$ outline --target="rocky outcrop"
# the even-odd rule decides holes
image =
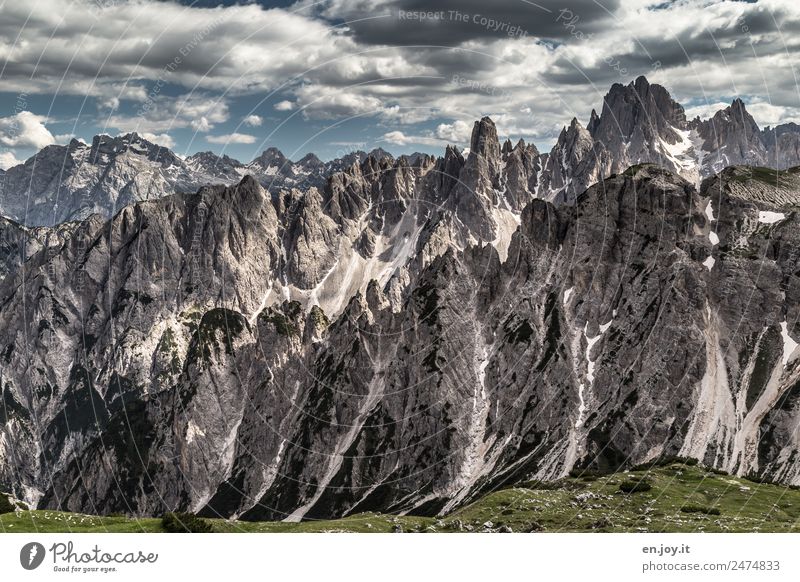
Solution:
[[[634,164],[653,163],[677,173],[698,186],[703,178],[716,174],[728,166],[748,165],[787,169],[800,164],[800,132],[795,124],[786,124],[761,131],[741,100],[736,98],[732,104],[707,120],[687,120],[683,107],[673,100],[665,88],[640,77],[628,85],[614,84],[605,97],[600,116],[593,109],[586,129],[575,119],[560,134],[556,144],[543,163],[544,169],[538,196],[559,203],[570,202],[587,187],[604,177],[619,173]]]
[[[726,167],[734,165],[750,165],[761,166],[765,165],[768,157],[767,150],[762,140],[761,132],[755,121],[749,113],[741,99],[735,99],[731,105],[725,109],[717,112],[711,119],[703,122],[695,121],[696,130],[702,142],[701,148],[704,153],[704,163],[711,164],[714,172],[718,172]]]
[[[547,157],[543,165],[543,172],[538,192],[539,196],[556,203],[574,202],[576,197],[590,185],[595,183],[610,172],[608,161],[608,153],[603,145],[594,141],[588,130],[582,126],[574,117],[569,127],[562,129],[556,144]]]

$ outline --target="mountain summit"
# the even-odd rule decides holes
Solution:
[[[687,120],[683,107],[661,86],[640,77],[628,85],[614,84],[605,97],[599,115],[594,109],[585,128],[576,118],[561,131],[552,150],[544,155],[529,149],[525,155],[526,190],[537,197],[557,202],[574,201],[575,196],[600,179],[640,163],[656,163],[699,185],[701,180],[733,164],[755,165],[783,169],[800,164],[800,127],[790,123],[761,131],[739,98],[707,120]],[[379,161],[393,157],[380,148],[368,153],[357,151],[323,164],[313,153],[294,163],[272,146],[248,164],[204,151],[184,159],[134,133],[118,137],[96,136],[90,146],[74,140],[66,146],[49,146],[24,163],[5,172],[0,199],[0,214],[29,226],[52,225],[71,220],[80,220],[95,212],[107,218],[130,203],[161,197],[176,192],[190,192],[209,184],[233,185],[249,173],[273,194],[293,189],[324,188],[331,175],[345,171],[371,157]],[[513,149],[510,144],[501,150],[496,128],[487,117],[475,123],[466,160],[471,178],[463,187],[492,198],[504,185],[506,157]],[[475,214],[468,197],[463,197],[463,213]],[[483,237],[494,237],[494,229],[487,224],[481,231]],[[504,193],[514,199],[515,193],[510,190]],[[515,172],[523,167],[515,161]]]

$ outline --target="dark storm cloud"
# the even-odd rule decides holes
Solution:
[[[347,21],[356,41],[369,44],[454,46],[477,39],[517,38],[526,36],[550,39],[569,39],[577,26],[586,34],[600,30],[611,22],[611,14],[619,7],[619,0],[529,0],[440,0],[436,2],[421,0],[388,0],[376,3],[358,0],[333,1],[323,15],[334,20]]]
[[[606,33],[611,37],[616,36],[619,42],[607,42],[599,49],[597,62],[590,66],[575,62],[571,52],[558,54],[544,76],[550,83],[579,86],[588,82],[603,85],[633,76],[676,68],[699,67],[698,76],[708,72],[708,68],[726,67],[744,78],[757,71],[753,68],[761,57],[767,58],[780,54],[796,54],[800,45],[794,33],[800,28],[800,21],[783,6],[770,10],[761,5],[753,4],[746,7],[740,15],[714,21],[714,26],[700,27],[689,21],[675,33],[652,34],[651,30],[633,30],[619,27]],[[747,71],[742,69],[743,62],[751,62]],[[784,81],[791,83],[793,76],[787,75]],[[656,13],[664,12],[663,8],[650,9]],[[678,10],[672,18],[680,18],[682,14]],[[572,47],[580,46],[580,42],[573,41]],[[773,79],[772,83],[779,83],[780,79]]]

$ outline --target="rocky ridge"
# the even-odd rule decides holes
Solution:
[[[450,511],[494,488],[523,479],[555,479],[576,468],[608,469],[679,454],[737,474],[753,474],[787,483],[800,483],[796,433],[800,404],[797,387],[798,252],[797,191],[766,170],[732,169],[705,180],[699,189],[665,168],[636,165],[587,189],[568,206],[533,198],[537,175],[535,147],[500,143],[490,119],[475,123],[468,157],[449,147],[442,158],[391,161],[370,157],[332,177],[323,189],[289,190],[274,198],[254,179],[134,204],[107,221],[95,216],[75,226],[63,241],[33,253],[0,284],[3,427],[0,440],[0,484],[33,506],[151,516],[173,508],[244,519],[313,519],[374,510],[434,514]]]
[[[330,175],[365,159],[368,154],[358,151],[326,163],[310,153],[294,163],[275,148],[269,148],[253,161],[245,164],[226,155],[220,156],[209,151],[200,152],[184,159],[165,147],[154,144],[136,133],[114,137],[104,135],[96,136],[90,145],[74,139],[69,144],[48,146],[22,164],[8,169],[0,175],[0,214],[28,226],[54,226],[64,222],[82,220],[95,213],[107,218],[132,203],[158,198],[178,192],[193,192],[202,187],[218,184],[235,185],[246,175],[252,175],[271,193],[292,188],[324,187]],[[376,158],[388,155],[382,150],[374,150]]]
[[[540,153],[534,145],[505,142],[497,153],[478,152],[495,183],[483,184],[467,183],[464,188],[479,188],[485,196],[492,188],[517,205],[510,210],[518,212],[531,195],[560,204],[573,201],[588,187],[635,164],[654,163],[675,172],[699,186],[701,180],[735,164],[786,169],[800,165],[800,127],[792,122],[761,130],[739,98],[707,120],[687,119],[683,106],[676,102],[665,88],[640,77],[627,85],[614,84],[606,95],[599,114],[593,109],[585,126],[575,118],[560,133],[551,151]],[[396,164],[390,153],[378,148],[368,154],[357,150],[325,163],[311,153],[294,162],[272,146],[249,163],[203,151],[183,159],[166,148],[151,143],[135,133],[117,137],[96,136],[90,146],[74,140],[65,146],[48,146],[29,160],[0,174],[0,214],[29,226],[52,226],[66,221],[81,220],[96,212],[106,219],[128,204],[215,184],[234,185],[245,175],[251,175],[275,197],[291,190],[324,189],[330,177],[348,172],[354,165],[361,166],[370,156],[380,163]],[[404,158],[409,168],[430,162],[431,156],[416,154]],[[494,231],[487,226],[478,232],[489,237]]]
[[[100,514],[154,515],[175,509],[240,519],[297,521],[374,511],[431,515],[447,513],[494,489],[523,480],[551,480],[582,469],[613,470],[677,454],[737,474],[798,485],[798,331],[798,170],[735,166],[684,179],[673,168],[592,157],[622,148],[633,162],[681,140],[687,120],[664,90],[639,82],[619,89],[585,129],[575,120],[558,141],[569,146],[543,155],[531,144],[501,140],[490,118],[475,121],[468,152],[449,146],[442,157],[356,156],[319,186],[271,188],[248,174],[232,185],[203,186],[193,193],[158,196],[126,206],[109,219],[97,214],[52,228],[0,223],[0,366],[0,488],[32,506]],[[256,161],[261,169],[285,166],[281,152],[269,150]],[[222,159],[218,177],[242,170],[233,159]],[[216,164],[212,154],[198,154],[192,165]],[[627,129],[618,140],[609,127],[609,117]],[[98,144],[108,157],[120,144]]]

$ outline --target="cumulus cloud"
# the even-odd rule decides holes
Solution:
[[[0,152],[0,169],[6,170],[23,162],[16,158],[14,152],[10,151],[6,151],[4,152]]]
[[[133,131],[158,133],[180,128],[190,128],[200,132],[206,132],[212,129],[215,124],[226,122],[230,116],[229,106],[226,100],[205,92],[199,92],[182,95],[176,98],[163,96],[149,99],[142,103],[133,115],[117,113],[109,116],[105,121],[106,126],[125,132]]]
[[[0,118],[0,144],[10,147],[40,149],[55,142],[55,138],[45,126],[46,117],[26,111],[22,111],[10,117]]]
[[[171,148],[175,146],[175,142],[173,138],[169,135],[165,133],[156,134],[145,132],[141,134],[143,138],[150,142],[163,147],[167,148]]]
[[[299,104],[304,116],[319,119],[334,119],[343,118],[366,114],[378,114],[384,108],[384,101],[375,96],[363,94],[357,91],[352,91],[331,87],[317,87],[308,84],[297,91]]]
[[[441,124],[436,127],[436,136],[451,143],[460,143],[469,142],[472,130],[472,125],[463,121],[458,120],[449,124]]]
[[[388,143],[396,145],[407,145],[408,143],[412,143],[409,137],[406,136],[403,132],[399,131],[393,131],[384,134],[383,139]]]
[[[206,139],[209,143],[220,144],[251,144],[257,141],[256,137],[248,134],[236,133],[214,136],[207,136]]]
[[[263,121],[263,117],[253,114],[251,114],[244,118],[243,121],[244,124],[251,127],[258,127],[262,125]]]
[[[386,133],[382,136],[382,140],[393,145],[404,146],[413,144],[417,145],[436,146],[442,146],[446,144],[446,141],[429,134],[421,135],[408,135],[401,131],[392,131]]]
[[[114,94],[110,96],[102,97],[98,100],[98,107],[103,110],[114,111],[118,109],[120,105],[120,98]]]
[[[214,127],[205,116],[201,116],[200,118],[195,120],[190,123],[191,128],[198,132],[204,133],[209,131]]]
[[[284,100],[275,104],[274,107],[277,111],[290,111],[294,109],[294,103],[288,100]]]
[[[795,107],[787,107],[775,105],[761,100],[757,100],[746,104],[747,109],[758,122],[761,127],[768,126],[773,126],[790,122],[800,123],[800,111]]]
[[[128,80],[143,87],[146,95],[157,81],[207,89],[247,92],[263,91],[265,87],[275,87],[312,66],[351,52],[354,45],[351,39],[326,22],[286,9],[262,7],[254,3],[212,8],[168,2],[110,2],[100,10],[92,0],[75,1],[66,12],[58,0],[39,0],[26,6],[4,3],[0,23],[0,37],[13,38],[24,29],[24,41],[13,46],[13,56],[4,70],[6,90],[45,93],[55,92],[125,98],[115,92]],[[70,72],[61,82],[65,69]]]

